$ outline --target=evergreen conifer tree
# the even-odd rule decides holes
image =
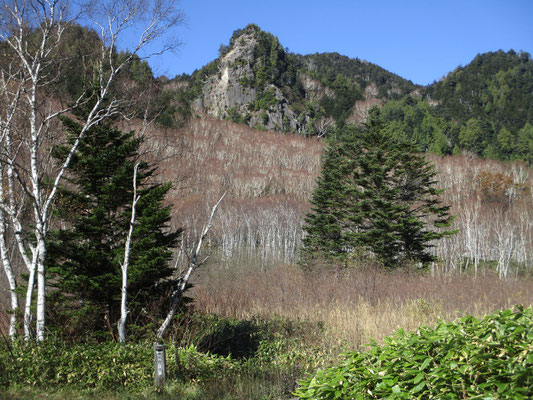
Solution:
[[[138,153],[142,140],[134,137],[133,132],[123,133],[106,122],[95,126],[88,131],[69,167],[66,186],[62,187],[56,210],[64,226],[52,232],[49,243],[48,266],[57,290],[51,292],[56,307],[51,311],[56,319],[62,317],[79,321],[87,329],[99,329],[113,326],[119,318],[119,305],[121,290],[121,266],[131,213],[134,167],[139,158]],[[154,171],[147,163],[141,162],[138,170],[137,183],[140,199],[136,207],[136,219],[131,250],[128,285],[128,306],[133,321],[137,320],[141,307],[154,298],[163,294],[166,289],[162,281],[173,273],[169,265],[172,249],[178,241],[181,231],[168,231],[170,208],[163,205],[163,200],[171,185],[149,183]],[[80,127],[75,119],[63,118],[63,123],[74,136]],[[57,147],[53,155],[60,159],[65,156],[65,148]]]
[[[356,254],[371,254],[388,268],[394,268],[406,262],[414,261],[426,264],[435,259],[429,252],[433,241],[453,232],[441,229],[449,226],[452,220],[448,206],[442,205],[439,200],[440,189],[435,188],[435,171],[414,146],[404,141],[394,140],[384,134],[380,112],[376,107],[371,113],[366,128],[345,127],[339,134],[339,139],[329,145],[325,153],[322,173],[318,180],[311,202],[312,208],[306,219],[303,255],[304,263],[315,257],[345,259]]]

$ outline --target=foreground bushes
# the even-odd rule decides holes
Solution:
[[[473,317],[466,317],[455,323],[441,323],[433,329],[424,327],[413,333],[405,333],[402,329],[387,339],[382,347],[373,342],[367,352],[348,353],[344,362],[337,366],[319,371],[316,375],[302,381],[296,395],[303,399],[450,399],[470,398],[475,399],[528,399],[533,397],[533,312],[531,308],[525,309],[518,307],[517,311],[510,310],[502,311],[479,320]]]
[[[283,320],[238,320],[198,314],[175,333],[188,333],[197,338],[186,344],[167,343],[167,362],[169,385],[165,389],[168,398],[197,399],[243,400],[292,398],[291,392],[304,399],[382,399],[463,399],[525,399],[533,398],[533,310],[520,308],[515,311],[505,310],[480,320],[469,316],[450,324],[441,323],[434,329],[423,327],[413,334],[400,331],[386,339],[383,347],[373,343],[366,352],[348,353],[344,362],[335,367],[324,369],[302,381],[300,388],[296,389],[296,381],[307,373],[314,372],[335,358],[338,348],[325,350],[320,344],[320,337],[327,335],[327,331],[313,324]],[[82,389],[106,399],[118,392],[142,396],[153,391],[153,347],[150,341],[122,345],[114,343],[69,344],[59,340],[50,340],[41,344],[18,342],[10,346],[0,340],[0,397],[18,399],[33,397],[35,393]],[[71,398],[70,393],[60,398]],[[36,391],[27,395],[26,390]]]
[[[170,398],[253,399],[290,397],[299,379],[306,373],[313,371],[327,359],[329,355],[310,345],[315,336],[323,333],[316,325],[279,319],[263,320],[239,320],[195,313],[182,318],[174,329],[175,337],[182,338],[179,342],[170,341],[166,344],[168,384],[165,388]],[[16,398],[27,398],[23,391],[33,388],[47,392],[76,389],[97,393],[104,399],[117,392],[142,394],[153,391],[153,343],[147,340],[123,345],[114,342],[92,343],[70,343],[57,339],[51,339],[39,344],[21,341],[10,344],[6,341],[0,341],[0,397],[4,398],[9,391]],[[191,390],[190,398],[184,393]]]
[[[116,343],[86,344],[66,344],[59,341],[51,340],[39,345],[33,344],[16,343],[9,349],[4,347],[0,353],[0,387],[11,385],[49,387],[56,388],[69,385],[86,388],[109,390],[122,388],[135,391],[153,385],[153,348],[151,343],[127,344],[123,346]],[[235,366],[230,357],[226,357],[198,352],[194,346],[186,348],[177,348],[173,343],[167,346],[168,375],[172,378],[179,376],[186,378],[196,378],[200,376],[205,379],[214,378],[228,372]]]

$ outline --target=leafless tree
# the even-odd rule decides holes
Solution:
[[[0,95],[2,99],[0,118],[2,149],[0,162],[2,166],[0,180],[2,187],[0,224],[9,222],[15,234],[16,243],[29,275],[24,316],[24,331],[27,338],[31,335],[31,304],[33,296],[34,280],[37,280],[36,340],[41,341],[45,338],[46,240],[50,226],[51,210],[61,181],[80,143],[89,129],[103,120],[120,112],[124,101],[112,93],[112,84],[131,59],[182,21],[182,13],[175,9],[173,0],[132,0],[90,1],[80,5],[64,0],[1,0],[0,5],[0,39],[7,50],[0,60]],[[94,60],[93,73],[94,86],[90,93],[91,101],[87,101],[88,93],[82,93],[78,98],[70,99],[70,106],[63,106],[49,91],[60,72],[51,73],[53,60],[63,41],[65,30],[74,22],[95,27],[101,43],[98,60]],[[83,104],[89,108],[80,130],[73,142],[69,142],[67,155],[61,165],[55,165],[52,173],[48,161],[47,146],[53,139],[64,136],[56,117],[72,111]],[[117,42],[132,31],[138,32],[138,40],[124,57],[117,57]],[[177,43],[167,40],[156,53],[170,49]],[[7,275],[11,269],[2,252],[2,261]],[[0,227],[0,245],[6,238],[6,230]],[[42,184],[46,175],[50,184]]]
[[[200,252],[203,244],[212,226],[214,216],[220,204],[226,195],[226,193],[224,193],[213,207],[207,222],[202,232],[194,250],[191,256],[188,268],[180,273],[177,284],[173,291],[171,301],[171,307],[165,319],[156,334],[158,338],[161,338],[172,320],[183,297],[183,295],[186,289],[191,276],[195,270],[203,264],[204,264],[207,258],[201,261],[199,261]]]

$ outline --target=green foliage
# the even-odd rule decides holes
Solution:
[[[380,346],[373,342],[367,351],[348,353],[344,362],[337,366],[321,370],[315,375],[304,379],[295,393],[300,399],[343,399],[347,398],[368,399],[460,399],[464,398],[479,399],[529,399],[533,394],[533,332],[531,328],[533,321],[533,310],[517,307],[517,311],[505,310],[486,317],[481,320],[469,316],[450,324],[441,323],[434,328],[422,327],[416,332],[408,333],[401,330],[385,340],[385,344]]]
[[[50,66],[54,71],[57,77],[54,87],[54,95],[58,96],[58,92],[69,96],[75,98],[81,94],[85,88],[87,83],[92,79],[95,66],[94,61],[99,59],[98,53],[100,49],[101,43],[99,36],[94,30],[70,23],[62,34],[62,38],[58,52]]]
[[[156,90],[153,97],[150,98],[151,109],[157,112],[148,114],[147,118],[155,118],[155,121],[161,126],[167,128],[178,128],[182,126],[184,121],[186,121],[191,115],[190,103],[185,98],[186,96],[183,90],[173,91],[160,86],[156,86]]]
[[[147,61],[141,59],[138,55],[127,52],[121,52],[118,56],[119,60],[124,59],[131,57],[131,59],[129,62],[121,72],[123,76],[125,75],[131,80],[139,84],[140,88],[146,88],[154,79],[152,71]]]
[[[490,127],[485,123],[478,119],[472,118],[467,121],[467,123],[460,128],[459,135],[458,137],[460,146],[464,149],[469,150],[475,153],[481,154],[487,146],[486,139],[488,135]]]
[[[356,100],[362,100],[363,97],[359,89],[358,85],[353,83],[350,79],[340,74],[338,74],[333,82],[328,84],[329,87],[334,90],[335,95],[333,98],[326,95],[320,100],[320,106],[323,107],[326,116],[332,116],[337,122],[339,124],[343,123],[350,114],[353,106]]]
[[[239,112],[236,106],[234,107],[228,108],[226,111],[226,119],[228,119],[234,122],[242,124],[247,124],[250,118],[250,117],[249,113],[244,115]]]
[[[271,362],[276,358],[287,358],[287,353],[302,352],[301,342],[303,338],[311,340],[322,334],[322,327],[315,324],[278,318],[267,320],[255,319],[245,320],[225,318],[210,314],[206,315],[192,312],[180,315],[171,336],[180,339],[179,344],[185,347],[193,345],[203,352],[225,356],[231,355],[235,359],[248,359],[255,358],[259,360]],[[312,349],[306,349],[309,350],[306,354],[310,355]]]
[[[243,29],[239,29],[235,30],[230,40],[229,46],[223,46],[224,54],[226,53],[237,44],[237,40],[243,40],[242,36],[246,34],[252,34],[255,41],[255,46],[253,50],[253,56],[250,62],[253,72],[253,80],[243,79],[242,86],[254,87],[258,90],[259,96],[258,101],[260,101],[267,86],[273,85],[279,88],[294,85],[296,81],[296,73],[294,56],[284,49],[281,45],[277,37],[267,32],[263,31],[255,24],[249,24]],[[259,105],[256,109],[266,109],[265,105]]]
[[[277,37],[267,32],[261,31],[256,25],[249,25],[244,31],[254,30],[254,36],[257,42],[253,51],[253,57],[251,65],[255,76],[257,90],[261,92],[270,84],[280,87],[287,85],[292,86],[296,80],[296,71],[294,67],[294,61],[292,56],[284,50]]]
[[[452,142],[481,156],[503,160],[521,159],[531,163],[531,150],[519,143],[520,130],[533,122],[533,61],[528,53],[522,52],[518,54],[512,50],[506,52],[500,51],[478,55],[468,66],[458,68],[442,80],[427,87],[423,92],[439,102],[435,109],[437,114],[456,126],[460,131],[458,141],[454,142],[454,137],[449,137]]]
[[[199,70],[195,70],[190,77],[184,77],[184,79],[188,80],[190,85],[189,89],[184,95],[184,100],[191,101],[198,97],[201,92],[204,83],[207,78],[213,75],[218,73],[219,59],[217,58],[203,67]]]
[[[518,157],[523,160],[527,162],[529,165],[533,165],[533,125],[527,122],[522,129],[519,130],[517,140],[517,145],[516,149]]]
[[[36,386],[46,388],[55,388],[65,386],[103,390],[115,390],[126,389],[136,391],[153,386],[153,343],[143,342],[132,344],[119,344],[110,342],[97,344],[91,343],[67,344],[58,340],[49,340],[41,344],[16,342],[9,349],[4,346],[0,350],[0,387],[6,387],[15,384],[22,386]],[[193,346],[181,348],[171,343],[166,345],[168,379],[212,379],[220,377],[238,365],[232,359],[200,352]]]
[[[268,110],[275,106],[279,103],[279,100],[277,99],[275,90],[273,87],[269,87],[257,96],[258,97],[252,105],[251,108],[253,111]]]
[[[223,318],[212,315],[186,314],[178,325],[188,329],[198,329],[191,343],[186,344],[182,341],[187,334],[182,330],[173,332],[180,340],[166,343],[168,382],[161,394],[165,398],[224,399],[257,399],[289,397],[297,381],[304,373],[313,371],[329,359],[329,355],[317,347],[308,345],[319,335],[324,335],[324,331],[315,324],[278,319],[268,320],[239,320]],[[11,344],[0,341],[0,397],[4,398],[8,388],[14,393],[23,393],[27,387],[37,388],[40,393],[61,392],[67,389],[77,392],[86,391],[97,398],[107,398],[109,393],[124,393],[126,398],[144,398],[144,394],[153,391],[153,343],[145,341],[124,345],[112,343],[69,343],[53,338],[41,344],[18,342]],[[71,398],[66,391],[65,398]],[[29,394],[21,398],[33,397]]]
[[[368,62],[339,55],[338,53],[317,53],[304,56],[296,55],[297,64],[300,74],[307,74],[320,81],[334,92],[333,96],[323,96],[318,103],[322,110],[321,115],[334,118],[338,126],[341,126],[352,111],[355,101],[364,100],[363,91],[368,85],[373,84],[377,88],[378,96],[384,99],[399,98],[416,88],[412,83],[377,66]]]
[[[467,66],[458,68],[441,81],[428,87],[427,92],[434,98],[442,102],[438,107],[439,111],[448,118],[458,120],[461,125],[471,118],[478,118],[483,117],[492,122],[498,122],[512,131],[520,129],[526,121],[533,117],[533,63],[528,53],[500,52],[490,52],[479,55]]]
[[[436,171],[409,142],[391,140],[383,126],[379,111],[376,107],[371,114],[369,122],[364,130],[348,127],[339,132],[339,140],[332,142],[326,150],[322,173],[318,180],[311,202],[312,210],[306,217],[304,245],[304,263],[314,258],[340,258],[345,260],[369,252],[388,268],[395,268],[406,262],[416,261],[426,264],[435,259],[428,251],[432,246],[431,242],[454,232],[440,229],[450,225],[452,218],[448,213],[449,207],[440,204],[439,195],[441,191],[434,187]]]
[[[50,233],[47,262],[52,284],[59,290],[50,292],[51,307],[49,309],[51,320],[59,322],[64,319],[71,329],[74,320],[86,333],[104,328],[104,319],[113,324],[118,319],[121,288],[121,265],[123,261],[125,243],[131,217],[131,206],[133,194],[133,175],[141,140],[133,137],[133,132],[124,133],[104,122],[91,128],[86,134],[71,162],[66,179],[69,185],[60,189],[56,214],[66,227]],[[128,307],[132,315],[138,314],[142,307],[164,293],[168,288],[161,281],[171,275],[172,270],[168,264],[171,256],[171,249],[175,246],[181,231],[167,231],[171,209],[163,204],[164,197],[170,188],[170,184],[148,184],[155,169],[140,161],[137,179],[139,200],[137,204],[135,228],[133,232],[128,279]],[[75,136],[81,127],[74,119],[64,118],[62,123]],[[61,160],[65,157],[67,148],[56,147],[53,154]]]
[[[382,111],[383,118],[388,136],[394,140],[408,140],[419,148],[420,151],[430,151],[442,155],[451,154],[451,138],[453,138],[453,127],[441,117],[438,116],[435,111],[426,101],[410,96],[406,96],[400,100],[391,100],[384,104]]]
[[[296,56],[304,71],[319,79],[328,86],[332,82],[334,82],[337,76],[341,75],[351,81],[362,89],[364,89],[370,84],[376,85],[379,97],[386,99],[400,98],[415,89],[416,87],[412,82],[404,79],[399,76],[389,72],[379,66],[357,58],[353,59],[336,53],[317,53],[303,56],[299,55]]]

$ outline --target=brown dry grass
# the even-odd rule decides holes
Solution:
[[[485,274],[472,277],[455,275],[449,276],[434,276],[406,271],[390,273],[371,267],[360,269],[339,269],[331,268],[320,271],[305,271],[295,265],[281,265],[276,268],[263,271],[247,268],[204,271],[192,293],[199,311],[235,318],[267,318],[280,317],[289,319],[323,323],[327,329],[326,345],[332,346],[344,343],[357,347],[366,343],[372,338],[379,341],[399,328],[414,330],[420,325],[433,325],[440,319],[450,321],[465,315],[483,316],[498,309],[509,308],[516,304],[533,305],[533,280],[525,278],[513,281],[504,281],[491,274]]]

